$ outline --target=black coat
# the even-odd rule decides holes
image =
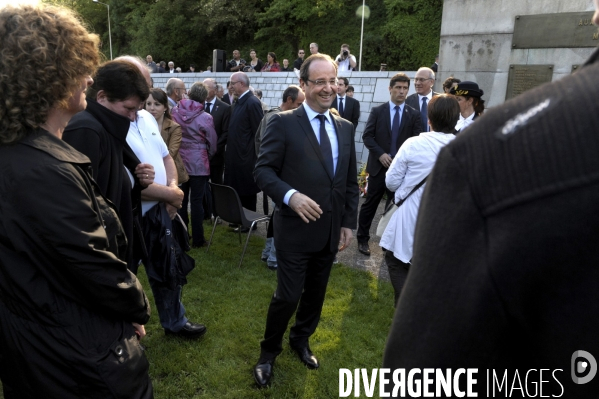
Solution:
[[[362,137],[364,145],[368,148],[369,153],[366,170],[370,175],[375,176],[382,170],[386,173],[387,168],[383,167],[379,159],[383,154],[391,152],[391,133],[390,104],[387,102],[372,109],[370,114]],[[398,137],[396,152],[406,140],[411,137],[418,136],[422,131],[420,116],[420,112],[414,109],[408,105],[404,105],[403,113],[401,118],[399,138]]]
[[[332,252],[336,252],[339,241],[341,227],[355,229],[357,222],[357,209],[359,194],[357,179],[356,158],[353,127],[348,121],[332,115],[337,133],[339,153],[336,172],[332,179],[327,172],[318,141],[303,106],[295,110],[277,113],[269,117],[254,174],[261,189],[276,202],[276,208],[274,214],[274,233],[277,249],[293,252],[316,252],[322,250],[328,243]],[[283,203],[284,196],[291,189],[295,189],[309,197],[321,206],[323,213],[317,221],[306,223],[288,206]]]
[[[343,118],[349,121],[354,125],[354,129],[358,128],[357,127],[360,115],[360,102],[353,98],[346,95],[344,99],[344,110],[343,115],[339,115]],[[331,108],[336,108],[339,112],[338,103],[338,99],[337,95],[334,101],[331,106]]]
[[[148,374],[148,363],[139,345],[131,322],[145,324],[149,318],[149,305],[140,283],[123,262],[125,244],[124,235],[114,208],[105,200],[89,173],[89,159],[46,131],[41,130],[30,133],[16,144],[0,146],[0,285],[0,376],[5,387],[13,390],[15,397],[74,398],[88,397],[101,398],[111,397],[148,398],[152,395]]]
[[[138,213],[132,210],[141,208],[140,192],[141,188],[139,180],[133,171],[140,162],[127,143],[126,138],[130,125],[129,119],[114,112],[99,104],[95,100],[88,98],[86,110],[78,113],[70,120],[63,134],[63,140],[88,157],[91,162],[93,178],[99,185],[103,195],[107,197],[117,207],[129,244],[128,264],[131,270],[137,270],[137,262],[143,252],[143,241],[134,227],[135,223],[141,225]],[[135,190],[132,191],[131,181],[123,166],[129,169],[134,178]]]
[[[210,112],[213,119],[215,130],[218,137],[217,147],[217,151],[210,160],[210,165],[223,165],[225,157],[225,147],[227,143],[229,123],[230,122],[231,106],[215,97],[212,104]]]
[[[460,367],[478,368],[478,393],[485,397],[486,369],[509,369],[508,386],[514,381],[515,370],[519,368],[523,386],[526,370],[537,369],[528,378],[529,390],[531,378],[539,378],[539,369],[561,370],[554,373],[563,388],[545,371],[542,395],[569,398],[590,398],[599,396],[599,377],[579,386],[571,379],[572,355],[582,349],[599,358],[599,342],[597,338],[599,306],[599,214],[599,115],[595,98],[599,88],[599,52],[595,52],[588,64],[573,74],[531,90],[489,110],[441,151],[422,198],[415,235],[413,264],[399,301],[385,351],[384,366],[390,369],[424,367],[456,370]]]
[[[240,196],[245,196],[255,194],[260,191],[254,180],[253,172],[256,161],[255,146],[255,135],[257,131],[264,114],[260,100],[249,92],[238,100],[233,109],[229,124],[226,153],[225,156],[225,166],[224,183],[234,188]]]

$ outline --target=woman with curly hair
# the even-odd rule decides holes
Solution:
[[[90,174],[90,160],[62,140],[62,133],[71,117],[86,108],[85,90],[93,83],[91,76],[99,62],[98,37],[88,32],[70,10],[40,4],[40,6],[7,6],[0,9],[0,202],[0,372],[5,398],[53,398],[68,399],[97,397],[152,398],[152,388],[148,375],[148,362],[137,340],[145,335],[144,325],[149,319],[148,301],[138,280],[127,268],[124,259],[126,247],[123,230],[114,207],[103,196]]]

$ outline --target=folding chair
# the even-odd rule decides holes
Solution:
[[[246,241],[244,246],[239,265],[240,269],[253,228],[257,223],[264,222],[268,222],[270,216],[260,214],[242,207],[238,194],[232,187],[213,183],[209,183],[211,188],[213,201],[213,211],[216,216],[212,232],[207,249],[208,253],[214,235],[215,229],[219,219],[223,220],[230,223],[234,223],[239,225],[239,241],[241,245],[241,227],[249,228]]]

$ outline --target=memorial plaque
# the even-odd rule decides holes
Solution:
[[[565,48],[596,47],[599,43],[599,32],[597,26],[593,25],[592,19],[593,15],[592,11],[583,12],[563,13],[516,16],[513,35],[512,48],[516,49],[533,48]]]
[[[506,100],[514,97],[528,90],[547,82],[551,82],[553,74],[553,65],[510,65],[510,68],[508,76],[508,82],[506,96]]]

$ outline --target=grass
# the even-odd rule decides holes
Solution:
[[[183,290],[183,300],[189,320],[205,324],[208,330],[206,335],[197,341],[165,336],[155,311],[146,327],[147,335],[143,341],[150,364],[150,372],[156,399],[195,398],[235,399],[268,398],[280,399],[287,398],[331,398],[339,396],[339,368],[377,368],[381,365],[383,348],[393,315],[393,293],[390,283],[376,279],[371,274],[339,265],[333,267],[320,323],[310,342],[312,350],[321,362],[320,370],[308,370],[289,348],[286,333],[283,353],[276,359],[272,384],[266,389],[256,389],[251,370],[259,357],[259,343],[263,335],[268,306],[276,285],[276,273],[267,269],[259,257],[265,240],[260,237],[252,237],[241,269],[237,268],[242,249],[237,234],[230,233],[225,225],[219,225],[215,234],[214,243],[207,255],[205,249],[195,249],[188,253],[196,259],[196,267],[188,277],[188,283]],[[153,300],[144,269],[140,268],[139,277],[153,305]]]

